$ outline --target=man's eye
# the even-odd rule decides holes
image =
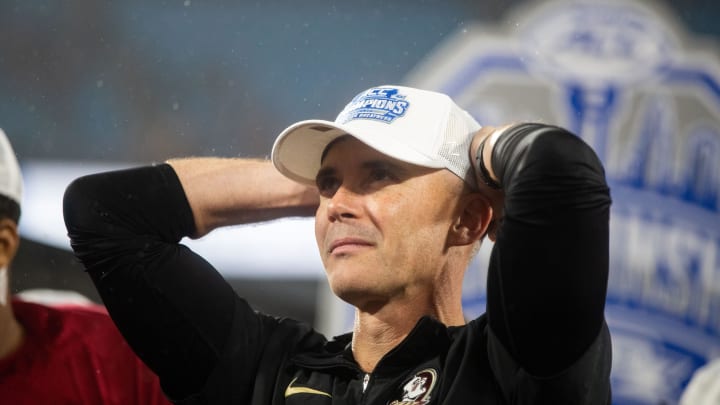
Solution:
[[[316,179],[316,183],[319,193],[323,196],[332,196],[336,191],[339,186],[339,180],[334,177],[324,176],[326,177],[319,177]]]
[[[382,181],[387,180],[394,179],[394,177],[390,171],[386,169],[382,168],[377,168],[372,170],[370,174],[370,178],[374,181]]]

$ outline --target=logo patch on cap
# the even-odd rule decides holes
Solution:
[[[337,121],[343,124],[356,119],[369,119],[388,123],[392,123],[395,119],[404,115],[410,104],[406,99],[405,95],[400,94],[398,88],[386,87],[381,87],[368,90],[358,95],[348,104],[340,115]]]

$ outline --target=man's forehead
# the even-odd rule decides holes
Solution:
[[[353,170],[367,170],[384,169],[393,171],[404,176],[414,176],[443,171],[452,174],[449,170],[426,167],[406,162],[386,154],[350,135],[344,135],[330,142],[324,152],[319,169],[316,174],[316,178],[328,175],[337,175],[344,167]]]
[[[351,135],[346,134],[335,139],[328,144],[322,154],[320,164],[321,168],[326,166],[330,163],[335,164],[345,161],[352,157],[356,157],[360,154],[372,156],[372,160],[392,162],[398,165],[406,165],[415,166],[386,154],[376,149]],[[328,158],[332,155],[332,159]],[[333,162],[328,162],[330,159]],[[338,154],[342,155],[336,156]]]

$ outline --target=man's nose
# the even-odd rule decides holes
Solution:
[[[359,211],[361,195],[353,191],[349,188],[343,185],[341,185],[329,200],[327,207],[327,213],[328,217],[331,222],[345,219],[356,218],[359,216]]]

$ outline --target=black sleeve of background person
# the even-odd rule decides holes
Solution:
[[[213,267],[187,248],[177,243],[181,238],[194,232],[194,222],[190,208],[178,179],[171,166],[163,165],[90,175],[76,180],[66,190],[64,201],[64,216],[73,249],[89,273],[112,318],[132,348],[147,365],[159,375],[165,392],[172,397],[181,398],[199,390],[212,370],[225,344],[234,316],[236,295],[230,286]]]
[[[549,376],[570,366],[595,339],[603,325],[608,273],[608,238],[610,197],[601,163],[591,148],[578,137],[561,128],[539,124],[523,124],[512,128],[500,138],[493,150],[491,164],[505,188],[505,214],[490,260],[487,309],[489,324],[495,334],[520,365],[534,376]]]

